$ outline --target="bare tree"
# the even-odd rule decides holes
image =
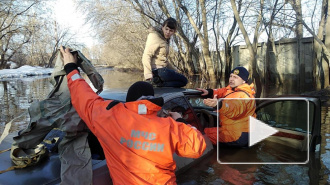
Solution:
[[[282,81],[281,76],[278,71],[276,67],[271,68],[271,66],[270,62],[272,61],[274,62],[272,66],[276,66],[279,62],[279,53],[276,47],[274,34],[274,30],[275,24],[277,20],[276,19],[279,12],[281,11],[285,4],[279,5],[279,0],[275,0],[274,4],[268,4],[270,10],[271,10],[269,19],[266,18],[265,13],[263,16],[263,20],[265,25],[266,31],[268,37],[267,44],[267,48],[265,64],[264,73],[264,82],[266,87],[270,86],[268,85],[279,83],[277,84],[282,84]]]
[[[195,32],[196,32],[200,42],[201,42],[201,47],[203,55],[202,56],[206,64],[206,71],[208,74],[208,78],[211,82],[215,82],[216,78],[213,65],[211,58],[209,46],[209,38],[208,25],[207,27],[208,22],[207,15],[206,4],[205,0],[198,0],[201,11],[202,23],[202,33],[200,30],[195,21],[197,20],[192,17],[192,15],[188,9],[187,6],[183,5],[181,1],[180,0],[176,0],[177,3],[179,8],[184,12],[188,19]],[[204,72],[203,70],[202,73]]]
[[[46,67],[53,67],[53,61],[57,52],[59,46],[63,45],[71,47],[78,49],[82,45],[76,42],[76,35],[70,32],[68,28],[62,28],[55,20],[48,18],[42,18],[45,16],[40,16],[34,19],[30,19],[31,22],[34,22],[30,29],[32,34],[29,43],[25,44],[22,49],[26,54],[26,64],[32,65],[36,65]]]
[[[219,29],[220,16],[222,0],[218,1],[219,0],[215,0],[214,11],[212,25],[212,29],[215,39],[216,57],[218,62],[216,64],[216,76],[220,80],[223,75],[222,71],[223,69],[223,61],[221,57],[220,48],[220,43],[219,45],[220,37],[220,27]]]
[[[262,10],[264,2],[263,0],[260,0],[260,11],[257,20],[256,27],[255,27],[253,43],[250,42],[249,36],[247,32],[239,15],[235,1],[236,0],[230,0],[231,3],[234,15],[240,29],[244,37],[245,42],[249,51],[250,56],[249,63],[250,69],[249,69],[251,73],[249,74],[251,75],[253,80],[255,81],[257,89],[256,97],[260,97],[262,91],[261,80],[259,74],[257,70],[257,57],[256,59],[257,53],[257,48],[259,33],[259,29],[261,25],[261,20]]]
[[[317,35],[314,34],[315,41],[314,44],[314,49],[315,57],[313,63],[313,67],[314,79],[316,86],[317,89],[322,89],[328,86],[329,86],[329,59],[330,55],[327,54],[330,53],[326,50],[330,47],[329,41],[330,35],[330,31],[328,30],[330,26],[330,19],[328,18],[330,9],[330,5],[329,0],[323,0],[322,3],[321,20],[319,24],[319,29]],[[312,29],[308,28],[308,32],[313,32]],[[324,44],[322,40],[326,40]],[[307,29],[306,24],[304,24]],[[324,38],[325,35],[325,39]]]
[[[102,63],[106,65],[110,65],[123,68],[134,68],[142,70],[142,64],[141,60],[147,35],[147,30],[146,28],[149,24],[149,22],[144,20],[137,12],[132,11],[132,7],[127,3],[123,1],[118,0],[116,1],[100,1],[96,2],[86,1],[79,1],[80,6],[79,8],[87,13],[87,20],[96,30],[97,34],[95,37],[99,37],[100,46],[101,50],[99,52],[99,63]],[[153,8],[150,6],[146,8]]]
[[[235,39],[238,35],[238,31],[239,31],[237,27],[237,22],[235,18],[234,17],[232,24],[226,37],[224,36],[222,37],[225,44],[224,46],[225,52],[225,81],[227,82],[229,79],[230,74],[232,67],[232,50],[231,50],[233,43]],[[239,0],[238,3],[238,8],[237,10],[239,14],[241,11],[242,4],[242,0]]]
[[[303,59],[302,45],[303,31],[303,25],[301,21],[303,16],[302,13],[301,0],[289,0],[289,2],[293,8],[295,12],[295,31],[297,42],[297,50],[296,54],[297,58],[297,62],[299,65],[299,73],[297,73],[301,76],[297,79],[299,79],[299,82],[296,84],[302,89],[304,89],[305,81],[305,62]]]
[[[34,1],[28,1],[20,2],[16,0],[10,0],[6,1],[1,1],[0,4],[1,7],[0,12],[0,70],[6,67],[7,62],[9,62],[18,51],[27,43],[28,43],[31,37],[32,33],[29,26],[28,27],[29,22],[29,18],[35,16],[32,14],[28,14],[28,12],[32,7],[37,5],[40,2],[36,0]]]
[[[314,69],[314,74],[316,86],[318,89],[323,88],[329,85],[329,62],[328,58],[330,57],[330,53],[328,48],[330,47],[329,40],[330,36],[327,37],[330,33],[327,28],[330,24],[330,19],[328,19],[329,4],[328,0],[322,1],[322,6],[319,26],[318,33],[312,29],[313,25],[306,23],[303,15],[301,12],[301,0],[292,0],[288,2],[292,5],[292,6],[295,11],[296,15],[295,14],[296,22],[296,34],[298,38],[302,37],[302,31],[303,27],[307,30],[309,34],[313,36],[314,40],[314,49],[315,53],[314,64],[313,63]],[[300,63],[300,75],[304,75],[305,73],[304,63]],[[298,53],[299,59],[301,59],[302,52]],[[303,87],[304,85],[304,81],[298,84]],[[305,79],[304,76],[301,76],[300,79]],[[317,2],[316,0],[315,5],[316,6]],[[315,7],[314,11],[315,12]]]
[[[327,12],[324,7],[323,17],[318,34],[315,34],[313,19],[309,22],[305,19],[309,16],[302,8],[307,1],[297,0],[278,0],[266,1],[267,7],[264,6],[264,0],[255,1],[251,0],[232,0],[228,1],[220,0],[207,1],[203,0],[188,1],[176,0],[128,0],[122,1],[118,0],[108,1],[102,0],[95,2],[79,0],[81,4],[88,12],[88,20],[94,24],[101,42],[100,51],[93,55],[99,57],[100,61],[112,65],[131,67],[142,69],[141,59],[147,34],[147,28],[153,26],[159,26],[167,17],[174,17],[180,25],[174,38],[171,42],[171,54],[170,61],[182,71],[187,74],[200,74],[211,81],[221,78],[223,66],[219,51],[224,48],[225,52],[225,77],[229,76],[232,67],[232,46],[245,42],[249,52],[249,68],[251,75],[257,86],[257,97],[262,92],[259,72],[263,69],[258,69],[257,63],[259,54],[258,45],[261,39],[267,41],[266,77],[270,74],[270,66],[279,65],[281,51],[276,44],[283,38],[297,38],[297,52],[292,52],[297,62],[291,65],[299,64],[299,71],[294,71],[301,76],[299,86],[304,86],[305,64],[303,59],[302,45],[301,41],[304,35],[313,35],[315,39],[315,48],[319,48],[316,53],[322,51],[323,55],[317,54],[318,59],[314,66],[320,66],[321,59],[330,56],[327,45],[327,37],[323,37],[325,26],[328,25]],[[273,68],[271,75],[274,75],[274,83],[282,83],[283,79],[280,72]],[[216,51],[217,60],[212,60],[212,52]],[[260,35],[266,30],[265,37],[260,39]],[[328,4],[328,0],[324,0],[324,4]],[[268,64],[275,59],[275,63]],[[219,42],[221,37],[223,42]]]

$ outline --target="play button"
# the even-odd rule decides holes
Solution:
[[[250,147],[261,141],[270,136],[278,132],[278,130],[272,127],[271,127],[264,123],[251,116],[250,115],[249,122],[250,126],[249,143],[249,147]]]

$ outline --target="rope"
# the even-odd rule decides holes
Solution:
[[[10,148],[0,151],[0,154],[11,150],[11,148]]]
[[[28,167],[27,166],[30,162],[31,164],[31,159],[28,159],[28,163],[24,165],[20,165],[12,166],[5,170],[1,170],[0,173],[0,174],[16,169]],[[11,148],[10,148],[0,151],[0,154],[11,150]]]
[[[0,174],[10,171],[16,169],[23,168],[27,167],[28,164],[24,164],[26,165],[18,166],[19,165],[15,166],[12,166],[5,170],[0,171]]]
[[[2,142],[9,133],[9,131],[11,127],[13,121],[19,118],[27,113],[28,112],[27,110],[23,112],[23,113],[16,117],[6,124],[5,128],[0,138],[0,145]],[[0,173],[0,174],[16,169],[21,168],[25,168],[29,163],[28,161],[28,164],[23,165],[19,166],[19,165],[9,167],[9,168],[5,170],[1,170]],[[11,148],[10,148],[0,151],[0,154],[11,150]],[[30,162],[31,164],[31,159]]]

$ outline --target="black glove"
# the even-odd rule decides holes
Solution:
[[[152,80],[153,80],[153,83],[158,84],[162,83],[162,81],[159,76],[154,76]]]
[[[161,84],[162,82],[162,81],[158,74],[158,70],[157,69],[152,71],[153,75],[153,79],[152,79],[154,84]]]

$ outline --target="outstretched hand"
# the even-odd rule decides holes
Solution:
[[[68,64],[69,63],[77,63],[77,56],[72,54],[73,53],[71,53],[69,48],[64,48],[62,45],[60,48],[60,52],[62,53],[64,65]]]
[[[217,95],[214,95],[214,98],[208,98],[203,100],[203,103],[208,106],[211,107],[216,107],[218,102]]]

